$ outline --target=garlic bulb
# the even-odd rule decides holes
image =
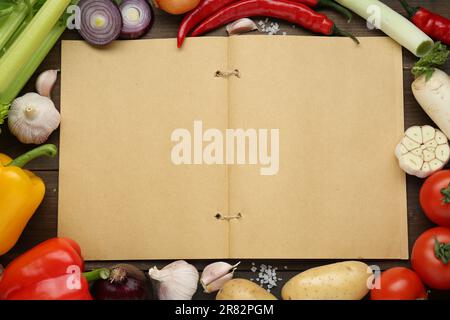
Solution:
[[[58,70],[47,70],[40,74],[37,79],[35,84],[37,92],[41,95],[50,98],[51,92],[54,85],[57,79]]]
[[[195,267],[183,260],[178,260],[166,266],[159,271],[155,266],[149,270],[149,277],[159,282],[158,287],[157,285],[158,296],[160,300],[191,300],[197,289],[199,278],[199,274]]]
[[[395,149],[395,154],[399,161],[399,165],[407,174],[414,175],[420,178],[424,178],[441,169],[449,162],[450,156],[450,147],[446,136],[439,130],[427,125],[423,126],[415,126],[408,128],[405,132],[404,136]]]
[[[20,142],[28,144],[40,144],[46,141],[52,132],[57,129],[60,123],[60,115],[52,101],[48,98],[35,93],[28,93],[23,96],[15,99],[12,104],[8,117],[8,123],[11,133],[15,135]]]
[[[201,276],[200,281],[206,293],[211,293],[222,289],[226,282],[227,282],[233,278],[233,274],[240,262],[234,265],[230,265],[229,263],[223,262],[216,262],[206,266]]]

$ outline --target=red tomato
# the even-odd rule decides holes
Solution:
[[[429,219],[433,222],[441,226],[450,227],[450,170],[441,170],[428,177],[422,186],[420,192],[420,203],[423,210]]]
[[[442,290],[450,290],[450,228],[439,227],[435,227],[424,232],[416,241],[413,247],[411,259],[411,263],[413,268],[425,284],[432,288]]]
[[[396,267],[387,270],[381,273],[379,281],[379,288],[374,288],[370,290],[371,300],[408,300],[427,299],[427,292],[422,282],[417,274],[413,271],[407,268],[401,267]]]

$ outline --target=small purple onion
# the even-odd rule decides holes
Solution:
[[[133,39],[138,38],[148,32],[152,25],[154,20],[154,14],[152,9],[149,3],[145,0],[124,0],[119,7],[122,17],[123,24],[121,34],[121,38],[128,39]]]
[[[80,35],[89,43],[96,46],[103,46],[110,43],[119,37],[122,27],[122,20],[120,12],[116,5],[110,0],[80,0],[79,5],[81,16],[81,25],[79,31]]]
[[[152,289],[151,282],[148,281],[144,273],[133,265],[125,264],[118,264],[111,269],[110,276],[107,280],[97,280],[92,287],[92,292],[96,300],[145,300],[152,299]]]

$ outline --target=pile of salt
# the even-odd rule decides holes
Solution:
[[[277,268],[270,265],[261,264],[259,267],[259,271],[254,262],[252,265],[251,271],[254,273],[258,272],[256,279],[249,279],[252,281],[258,282],[260,286],[264,288],[267,288],[267,291],[270,292],[272,288],[277,286],[277,282],[282,280],[282,278],[277,277]]]

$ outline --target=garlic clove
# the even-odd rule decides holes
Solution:
[[[223,288],[226,283],[232,279],[233,279],[235,269],[230,270],[232,271],[217,279],[211,282],[207,285],[203,285],[203,282],[202,284],[205,293],[212,293],[217,291]]]
[[[149,270],[149,274],[150,278],[159,282],[157,286],[158,296],[159,300],[190,300],[197,290],[199,276],[198,272],[194,266],[182,260],[178,260],[168,265],[160,270],[154,267]]]
[[[224,262],[216,262],[206,266],[201,276],[200,282],[204,288],[205,292],[210,293],[218,290],[229,280],[233,277],[233,274],[240,262],[234,265]]]
[[[258,29],[256,23],[255,25],[254,21],[248,18],[242,18],[231,23],[226,26],[226,31],[227,31],[229,35],[233,35],[240,34],[256,30]]]
[[[55,83],[56,83],[57,78],[58,70],[48,70],[43,72],[37,77],[36,84],[35,84],[37,92],[41,95],[50,98],[51,96],[51,92]]]
[[[60,115],[53,102],[48,98],[35,93],[28,93],[23,96],[16,98],[13,102],[10,109],[8,117],[8,125],[11,133],[17,137],[20,142],[27,144],[40,144],[45,142],[53,131],[57,129],[60,123]]]

